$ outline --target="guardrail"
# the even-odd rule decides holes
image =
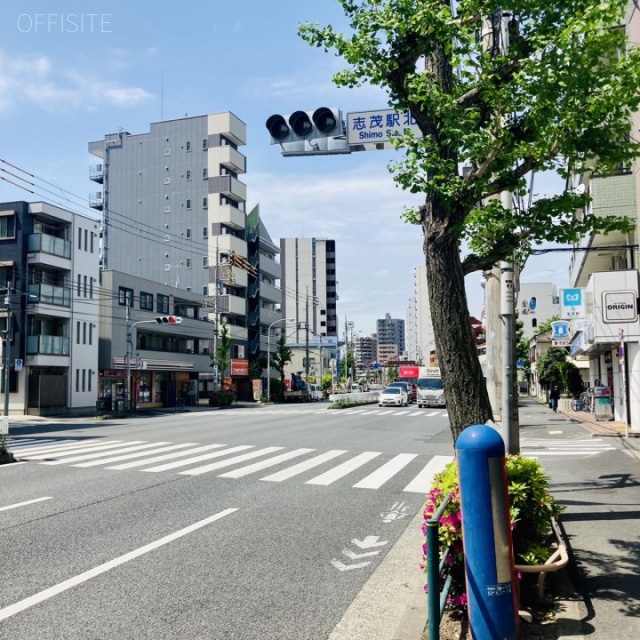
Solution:
[[[440,624],[452,582],[452,576],[448,574],[446,560],[450,552],[450,547],[445,548],[440,559],[439,526],[439,521],[450,500],[450,496],[446,496],[434,514],[426,523],[427,561],[427,582],[428,588],[427,599],[428,621],[428,640],[440,640]],[[441,591],[441,579],[445,577],[443,586]]]

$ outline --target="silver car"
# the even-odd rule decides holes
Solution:
[[[406,390],[400,387],[388,387],[379,393],[378,402],[379,406],[408,406],[408,396]]]

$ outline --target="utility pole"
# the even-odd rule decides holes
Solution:
[[[308,286],[306,289],[306,302],[305,325],[305,381],[308,385],[309,375],[309,360],[310,356],[309,351],[309,299]]]
[[[130,314],[130,305],[127,299],[126,310],[126,341],[127,345],[126,356],[126,378],[125,401],[125,410],[129,411],[131,407],[131,360],[133,347],[132,340],[132,330]]]
[[[12,283],[8,283],[7,292],[5,299],[5,303],[7,316],[4,346],[4,385],[4,417],[9,415],[10,376],[11,354],[12,316],[11,300],[12,294]]]

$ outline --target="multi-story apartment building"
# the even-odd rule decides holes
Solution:
[[[307,322],[312,335],[338,337],[337,304],[336,258],[335,240],[321,238],[285,238],[280,240],[282,271],[283,317],[287,318],[286,327],[287,339],[294,344],[304,342]]]
[[[91,205],[102,212],[102,268],[136,276],[145,280],[200,295],[219,331],[222,324],[227,324],[232,341],[231,358],[243,363],[232,369],[232,377],[240,397],[252,396],[247,363],[250,353],[257,354],[260,321],[253,303],[248,316],[247,299],[256,303],[258,293],[257,257],[260,253],[259,228],[249,238],[247,233],[246,186],[238,177],[246,171],[246,157],[238,150],[246,142],[246,125],[232,113],[225,112],[152,123],[148,133],[134,134],[124,131],[106,135],[103,140],[89,143],[89,151],[100,159],[102,164],[92,167],[90,178],[103,186],[90,200]],[[264,271],[273,282],[277,282],[278,268]],[[249,259],[249,242],[253,242],[253,265]],[[268,249],[274,257],[278,248]],[[273,291],[269,301],[277,296]],[[269,238],[265,245],[273,245]]]
[[[406,323],[405,327],[406,331],[406,349],[408,358],[417,362],[419,358],[418,331],[418,319],[416,299],[417,298],[413,297],[409,299],[406,312]]]
[[[637,219],[640,200],[640,162],[637,158],[631,167],[621,166],[617,175],[608,177],[591,174],[575,176],[574,187],[580,191],[588,191],[592,199],[588,211],[596,216],[623,215],[635,220],[637,226],[632,233],[612,232],[605,236],[592,235],[582,238],[573,255],[570,268],[570,280],[576,291],[569,291],[570,299],[560,298],[564,309],[570,308],[581,297],[580,316],[566,314],[572,325],[571,354],[589,358],[589,385],[599,388],[601,395],[595,406],[606,417],[608,412],[613,419],[627,424],[632,432],[640,433],[640,395],[636,392],[640,385],[640,315],[638,309],[640,286]],[[629,1],[626,23],[620,26],[625,30],[630,47],[640,40],[640,14],[634,4]],[[640,113],[635,112],[630,123],[631,135],[636,136],[640,126]]]
[[[83,412],[94,409],[98,382],[99,266],[99,238],[100,226],[98,221],[47,203],[18,201],[0,204],[0,292],[6,305],[0,312],[0,329],[9,331],[9,351],[3,354],[9,366],[9,384],[8,409],[10,413],[49,414]],[[1,385],[4,393],[4,374]]]
[[[552,283],[520,283],[515,309],[519,319],[523,325],[523,335],[526,339],[530,339],[537,334],[539,325],[552,318],[560,316],[560,302],[556,285]]]
[[[416,306],[417,338],[417,352],[415,360],[423,363],[424,367],[429,365],[431,355],[435,356],[436,350],[434,332],[431,317],[428,286],[427,281],[426,265],[417,265],[414,271],[414,286]]]
[[[376,319],[376,329],[379,352],[382,345],[396,345],[396,355],[401,356],[405,351],[405,321],[401,319],[394,319],[387,313],[384,319]]]
[[[354,343],[354,353],[357,372],[368,371],[371,369],[371,365],[377,361],[377,336],[356,336]]]

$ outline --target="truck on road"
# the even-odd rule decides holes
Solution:
[[[285,402],[308,402],[312,400],[311,392],[307,383],[303,380],[301,371],[299,374],[292,373],[290,383],[284,391],[284,398]]]
[[[435,407],[445,407],[444,387],[439,367],[419,367],[419,376],[417,380],[417,404],[419,408],[434,406]]]

